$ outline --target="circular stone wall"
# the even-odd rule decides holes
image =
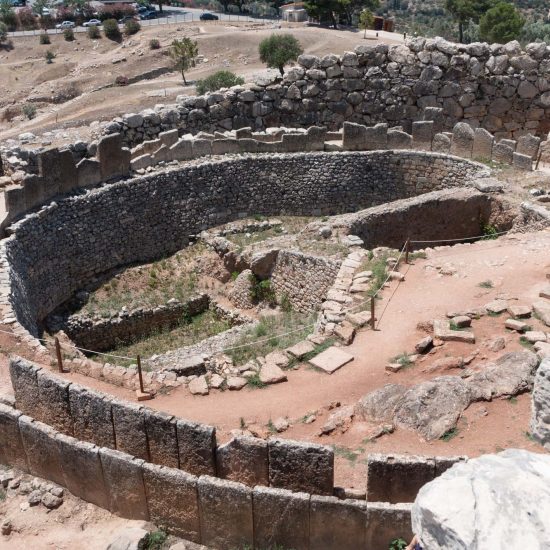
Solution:
[[[12,226],[12,235],[3,242],[10,270],[10,301],[19,322],[34,336],[39,332],[38,323],[52,310],[93,277],[116,267],[132,263],[150,261],[175,252],[188,244],[189,237],[205,229],[253,214],[272,215],[331,215],[348,212],[435,190],[466,185],[472,178],[489,173],[484,166],[465,160],[434,153],[376,151],[370,152],[315,153],[276,155],[252,155],[193,165],[181,166],[161,172],[122,181],[61,199],[46,206]]]

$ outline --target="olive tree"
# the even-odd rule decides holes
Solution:
[[[187,83],[185,76],[185,72],[191,67],[195,67],[195,59],[198,54],[198,46],[197,42],[188,37],[185,37],[180,40],[177,39],[173,41],[170,47],[169,53],[175,64],[176,68],[180,70],[185,86]]]
[[[304,52],[298,40],[293,36],[289,34],[273,34],[262,41],[259,46],[260,59],[269,67],[278,69],[283,76],[284,74],[284,66],[291,61],[295,61]]]

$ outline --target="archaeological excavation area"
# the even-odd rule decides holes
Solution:
[[[432,549],[443,548],[446,484],[479,474],[481,487],[492,469],[542,482],[550,443],[550,283],[547,148],[544,119],[550,106],[536,74],[550,54],[537,47],[465,45],[415,39],[406,46],[362,46],[341,56],[304,56],[282,78],[193,98],[180,96],[176,105],[125,115],[104,125],[98,138],[78,147],[4,146],[0,149],[3,204],[0,249],[0,300],[5,369],[0,371],[0,453],[2,496],[21,497],[19,476],[34,476],[55,484],[33,497],[54,514],[63,508],[61,487],[80,499],[128,520],[149,521],[165,534],[213,549],[393,549],[421,532]],[[507,503],[523,489],[496,482],[490,489]],[[544,506],[524,523],[525,533],[539,533]],[[458,526],[465,548],[474,547]],[[460,495],[464,508],[476,499]]]

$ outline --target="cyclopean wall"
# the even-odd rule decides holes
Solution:
[[[456,122],[465,121],[473,127],[483,127],[498,138],[517,138],[527,132],[545,134],[550,128],[550,48],[543,43],[528,44],[523,52],[519,43],[497,44],[475,43],[466,45],[451,43],[441,38],[430,39],[416,38],[403,45],[362,45],[340,56],[329,54],[321,58],[311,55],[300,55],[297,65],[287,70],[282,80],[276,77],[258,79],[249,89],[242,86],[197,97],[178,96],[178,103],[115,119],[105,127],[106,133],[123,133],[125,142],[131,146],[158,136],[159,132],[176,128],[189,133],[221,131],[249,127],[260,129],[277,126],[308,127],[318,124],[333,130],[339,129],[345,120],[369,125],[379,122],[401,125],[410,133],[413,121],[426,120],[424,111],[433,107],[444,109],[435,115],[439,130],[451,130]]]
[[[187,245],[190,237],[205,229],[253,214],[272,215],[330,215],[352,211],[439,189],[463,186],[479,175],[487,175],[488,170],[480,164],[435,153],[386,151],[376,152],[315,153],[271,156],[257,155],[176,168],[103,186],[60,199],[27,216],[10,227],[11,236],[2,242],[3,257],[0,261],[8,271],[9,287],[3,298],[13,310],[17,320],[35,337],[39,332],[39,322],[57,306],[66,300],[92,277],[114,268],[136,262],[146,262],[177,251]]]

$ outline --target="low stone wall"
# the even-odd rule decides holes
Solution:
[[[272,286],[279,301],[284,297],[288,298],[292,306],[296,311],[303,312],[315,311],[325,299],[328,291],[332,285],[342,262],[320,257],[313,256],[289,250],[281,250],[278,254],[272,274],[271,279]]]
[[[367,464],[367,501],[397,503],[406,502],[413,503],[421,487],[434,479],[456,463],[467,460],[466,456],[444,457],[428,457],[405,455],[395,455],[369,454]]]
[[[46,423],[63,433],[94,444],[129,453],[151,463],[181,469],[191,474],[216,476],[218,459],[215,428],[181,419],[167,414],[113,399],[106,395],[59,378],[23,359],[15,358],[10,361],[10,372],[17,408],[27,415]],[[304,491],[315,494],[333,495],[334,455],[332,448],[314,444],[274,439],[267,441],[246,437],[238,445],[224,446],[220,456],[221,464],[225,465],[219,472],[229,479],[246,483],[258,478],[257,471],[264,465],[261,484],[296,491]]]
[[[263,548],[278,546],[300,550],[318,549],[329,550],[356,550],[387,548],[393,538],[411,536],[410,504],[369,503],[355,500],[339,500],[335,497],[314,495],[258,485],[253,488],[238,482],[223,480],[201,473],[195,475],[167,466],[152,464],[128,453],[81,441],[77,438],[65,435],[19,411],[0,404],[0,463],[15,467],[36,476],[48,479],[67,488],[74,495],[125,518],[151,521],[179,537],[219,550],[244,547]]]
[[[107,319],[99,319],[86,315],[79,314],[60,317],[52,315],[47,318],[47,329],[52,333],[63,330],[76,345],[83,348],[96,351],[109,351],[118,345],[130,343],[136,339],[146,337],[157,330],[171,328],[178,325],[184,316],[194,316],[204,312],[209,308],[210,299],[206,293],[191,298],[183,303],[169,303],[148,309],[142,308],[130,311],[121,312]]]
[[[15,317],[31,334],[38,335],[40,321],[93,277],[117,267],[153,260],[173,253],[187,245],[190,237],[207,228],[253,214],[272,215],[332,215],[351,211],[435,190],[467,185],[475,178],[490,173],[485,166],[435,153],[396,151],[376,152],[319,153],[246,156],[193,166],[182,166],[159,173],[115,183],[58,200],[12,225],[10,229],[11,236],[0,243],[0,265],[10,266],[0,279],[9,279],[7,291],[0,294],[0,304],[7,306],[5,317]]]

